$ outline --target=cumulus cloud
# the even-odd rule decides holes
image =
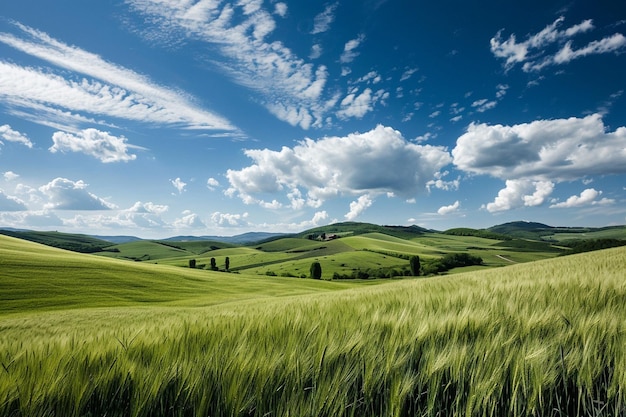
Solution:
[[[594,114],[583,118],[543,120],[511,126],[479,124],[470,124],[466,133],[459,137],[453,150],[454,164],[460,169],[470,173],[490,175],[502,179],[532,179],[540,181],[561,181],[574,180],[593,175],[617,174],[626,172],[626,150],[624,146],[626,139],[626,127],[620,127],[612,132],[607,132],[600,114]]]
[[[253,195],[274,195],[283,193],[302,198],[302,196],[294,194],[294,190],[302,190],[308,206],[319,207],[326,199],[341,195],[376,195],[391,192],[404,198],[409,198],[422,191],[441,169],[452,161],[449,154],[444,147],[416,144],[406,141],[398,131],[379,125],[373,130],[363,133],[354,133],[344,137],[327,137],[318,140],[306,139],[293,148],[283,147],[279,152],[267,149],[246,150],[245,154],[255,163],[240,170],[228,170],[226,175],[230,184],[227,195],[238,195],[244,202],[255,199]]]
[[[117,207],[111,204],[91,193],[87,191],[88,185],[81,180],[75,182],[64,178],[60,177],[37,189],[47,197],[49,201],[44,207],[45,209],[68,210],[110,210]]]
[[[76,230],[100,230],[105,229],[113,231],[122,230],[132,230],[136,229],[145,230],[162,230],[170,228],[172,226],[166,223],[160,216],[168,210],[168,206],[145,202],[138,201],[129,208],[118,210],[114,212],[103,213],[84,215],[86,214],[78,214],[71,218],[64,220],[64,225],[72,228]]]
[[[5,124],[5,125],[0,126],[0,138],[10,142],[20,143],[30,148],[34,147],[29,138],[24,134],[19,132],[12,129],[10,125]]]
[[[556,203],[551,205],[550,208],[570,208],[586,206],[593,205],[604,205],[613,204],[615,200],[604,198],[600,199],[602,200],[597,200],[602,193],[601,191],[598,191],[592,188],[588,189],[584,189],[579,196],[575,195],[570,197],[564,202]]]
[[[315,16],[314,21],[313,28],[310,34],[317,34],[325,32],[329,30],[331,25],[335,18],[335,11],[339,3],[333,3],[325,7],[324,11],[319,14]]]
[[[182,213],[183,217],[175,219],[173,224],[174,228],[179,229],[190,229],[188,228],[198,229],[205,228],[206,226],[201,219],[199,215],[187,210]]]
[[[51,71],[25,67],[0,61],[0,97],[11,106],[39,111],[44,105],[46,115],[52,117],[68,111],[110,116],[125,119],[160,124],[171,124],[193,129],[204,129],[232,131],[237,130],[226,119],[196,106],[183,94],[159,85],[144,76],[105,60],[97,55],[63,43],[38,30],[16,23],[15,27],[21,31],[22,37],[7,33],[0,33],[0,42],[66,70],[86,75],[92,79],[70,79],[64,71],[54,75]],[[62,117],[60,122],[66,122],[67,118]]]
[[[350,210],[344,217],[349,221],[355,220],[359,216],[368,208],[372,205],[373,201],[369,195],[361,195],[357,200],[350,203]]]
[[[170,178],[170,183],[177,189],[179,194],[182,194],[185,190],[186,185],[187,187],[187,183],[183,182],[178,176],[176,179],[172,180]]]
[[[322,54],[323,50],[322,46],[319,44],[314,44],[311,48],[311,53],[310,51],[309,58],[311,59],[315,59],[319,58]]]
[[[14,196],[7,195],[1,188],[0,190],[0,212],[5,212],[24,211],[28,209],[24,202],[20,199]]]
[[[555,185],[549,181],[512,180],[507,180],[505,188],[500,190],[494,202],[489,203],[482,207],[487,209],[490,213],[505,211],[525,206],[530,207],[541,205],[552,193]]]
[[[207,188],[212,191],[214,191],[217,187],[221,186],[220,185],[219,181],[212,177],[207,180]]]
[[[150,202],[142,203],[144,202],[137,201],[135,204],[125,211],[129,213],[148,214],[153,214],[160,215],[168,211],[169,207],[166,205],[161,205]]]
[[[275,7],[274,12],[281,17],[285,17],[287,15],[288,7],[286,3],[282,2],[277,2],[279,3],[276,3],[274,7]]]
[[[437,212],[438,214],[443,216],[448,215],[454,213],[458,211],[460,206],[460,202],[458,200],[456,201],[452,205],[444,206],[440,207]]]
[[[108,132],[104,132],[93,128],[89,128],[81,131],[76,135],[64,132],[55,132],[52,137],[54,144],[49,149],[51,153],[62,152],[79,152],[94,157],[104,163],[121,162],[128,162],[136,159],[136,155],[128,153],[132,145],[127,144],[127,139],[123,136],[117,137],[112,135]]]
[[[358,37],[347,42],[344,46],[344,50],[340,57],[340,62],[344,64],[352,62],[360,53],[357,50],[357,49],[365,39],[365,37],[362,33]]]
[[[272,13],[261,8],[263,2],[221,2],[201,1],[197,2],[128,0],[127,4],[135,11],[148,19],[154,26],[146,28],[145,37],[152,39],[168,39],[180,37],[210,44],[215,53],[209,58],[237,83],[261,94],[259,101],[279,119],[306,129],[323,124],[329,107],[335,104],[331,99],[322,99],[322,93],[328,77],[326,66],[315,66],[302,60],[280,41],[270,41],[266,39],[276,26]],[[332,8],[327,16],[332,15]]]
[[[11,171],[8,171],[3,174],[4,179],[9,182],[12,181],[17,180],[15,179],[19,178],[19,175]]]
[[[218,226],[225,227],[237,227],[246,226],[249,224],[248,221],[249,214],[246,212],[242,214],[223,213],[219,212],[214,212],[211,216],[212,223]]]
[[[566,18],[560,17],[536,34],[530,35],[522,42],[517,41],[515,34],[511,34],[508,39],[502,40],[502,29],[490,40],[491,51],[496,57],[504,60],[504,67],[508,70],[518,64],[523,64],[522,68],[525,72],[538,71],[550,65],[556,65],[565,64],[575,59],[594,54],[617,53],[623,51],[626,46],[626,37],[618,33],[589,43],[584,47],[577,49],[573,49],[571,38],[594,29],[593,21],[589,19],[563,30],[559,29]],[[553,46],[559,48],[555,53]]]

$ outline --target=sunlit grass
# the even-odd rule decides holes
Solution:
[[[617,249],[446,277],[397,281],[385,285],[279,298],[260,298],[203,307],[173,307],[148,301],[115,308],[94,308],[47,312],[23,307],[23,313],[0,318],[0,415],[23,416],[267,416],[575,416],[624,415],[626,376],[626,249]],[[285,279],[289,282],[331,285],[320,281]],[[244,291],[243,285],[228,288],[231,292]],[[4,269],[6,252],[0,252]]]

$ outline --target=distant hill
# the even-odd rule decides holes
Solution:
[[[165,239],[161,239],[160,241],[175,241],[179,242],[190,241],[206,241],[204,240],[226,243],[242,245],[253,243],[275,238],[286,236],[286,234],[282,233],[254,232],[245,233],[233,236],[176,236]]]
[[[418,226],[382,226],[369,223],[353,222],[341,222],[310,229],[296,235],[297,237],[304,238],[320,235],[323,233],[327,234],[348,235],[358,235],[368,233],[383,233],[392,236],[402,238],[412,238],[428,232],[433,232],[435,231],[422,228]]]
[[[626,239],[626,226],[612,226],[596,228],[590,227],[557,227],[535,222],[517,221],[489,227],[487,231],[517,238],[539,240],[559,241],[585,239],[598,238],[607,238]]]
[[[93,235],[93,237],[109,242],[116,244],[128,243],[131,242],[143,240],[141,238],[134,236],[126,236],[122,235],[118,236],[107,236]]]

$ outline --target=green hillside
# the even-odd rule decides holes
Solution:
[[[251,298],[268,297],[334,290],[345,288],[348,284],[303,280],[291,280],[236,274],[226,274],[138,262],[130,262],[91,255],[79,254],[0,235],[0,314],[55,309],[163,304],[207,305]]]
[[[626,239],[626,227],[588,228],[564,228],[529,222],[511,222],[485,229],[457,228],[443,232],[431,231],[415,226],[381,226],[367,223],[343,222],[308,230],[298,235],[278,236],[246,246],[182,236],[180,240],[139,240],[115,245],[82,235],[72,235],[53,232],[15,232],[22,238],[37,238],[48,245],[94,253],[104,257],[188,268],[192,264],[197,269],[227,269],[231,272],[268,276],[307,277],[312,262],[321,262],[323,279],[370,278],[396,277],[408,274],[408,258],[418,255],[422,260],[422,274],[446,274],[540,260],[578,251],[614,246],[608,239]],[[461,257],[483,260],[472,265],[444,262],[444,257],[449,260]]]
[[[626,247],[443,277],[403,280],[372,286],[308,280],[217,273],[76,254],[0,236],[0,415],[7,416],[218,416],[513,416],[623,416],[626,399],[626,292],[624,277]]]
[[[69,250],[77,252],[88,253],[99,252],[111,246],[111,242],[109,242],[86,235],[55,232],[25,231],[12,231],[0,229],[0,235],[4,235],[18,238],[50,246]]]

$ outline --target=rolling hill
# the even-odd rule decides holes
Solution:
[[[626,263],[626,247],[447,276],[393,281],[333,282],[213,272],[79,254],[0,235],[0,415],[38,417],[58,415],[74,417],[91,415],[156,417],[178,415],[245,416],[279,415],[342,416],[381,416],[504,415],[516,417],[572,415],[584,416],[623,415],[626,398],[626,290],[622,268]],[[438,249],[458,250],[466,237],[427,234],[414,242],[425,245],[437,242]],[[401,245],[407,244],[386,234],[345,237],[362,246],[361,238]],[[257,248],[219,248],[221,253],[258,253]],[[487,248],[496,241],[471,236],[472,242]]]

